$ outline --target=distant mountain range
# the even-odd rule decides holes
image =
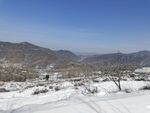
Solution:
[[[144,66],[150,66],[150,52],[148,51],[143,51],[127,54],[121,53],[117,53],[98,55],[89,55],[85,57],[81,57],[77,55],[70,51],[64,50],[55,51],[50,49],[41,47],[27,42],[17,43],[4,42],[0,42],[0,64],[18,64],[25,67],[45,67],[51,65],[58,67],[62,67],[65,65],[67,65],[73,63],[86,63],[94,65],[113,64],[134,64]]]
[[[73,53],[69,51],[64,50],[54,51],[50,49],[45,48],[37,46],[27,42],[17,43],[4,42],[0,42],[0,58],[1,63],[5,62],[10,63],[21,64],[23,66],[35,67],[37,66],[42,67],[46,67],[48,65],[53,65],[66,64],[70,62],[74,62],[79,59],[79,57]]]
[[[106,64],[133,64],[143,66],[150,66],[150,52],[148,51],[139,51],[141,52],[129,53],[131,54],[117,53],[109,54],[99,55],[95,55],[84,59],[83,62],[93,64],[97,64],[101,65]]]

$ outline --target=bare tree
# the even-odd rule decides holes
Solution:
[[[113,81],[118,88],[120,92],[122,90],[121,83],[121,82],[124,78],[125,77],[129,74],[133,72],[135,70],[136,66],[132,65],[108,65],[110,66],[106,65],[108,66],[103,66],[102,71],[102,72],[105,76],[109,77],[109,79]]]
[[[0,81],[26,81],[24,80],[29,79],[36,78],[37,74],[36,71],[35,71],[32,69],[25,68],[23,69],[11,66],[7,67],[1,67],[0,65]]]
[[[92,66],[85,64],[80,64],[77,66],[71,66],[67,68],[65,68],[61,70],[60,71],[63,76],[63,77],[67,78],[78,77],[88,77],[92,76],[93,68]]]

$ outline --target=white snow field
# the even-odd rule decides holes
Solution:
[[[113,82],[105,82],[93,83],[86,85],[91,88],[95,88],[95,86],[98,90],[97,94],[91,95],[87,93],[86,94],[85,86],[78,86],[78,88],[75,88],[73,83],[71,82],[65,82],[57,84],[53,84],[53,88],[55,86],[61,86],[61,89],[57,91],[49,89],[49,85],[43,86],[35,86],[31,88],[26,89],[22,89],[21,83],[17,83],[20,85],[18,86],[16,82],[15,85],[19,90],[8,92],[0,93],[0,113],[150,113],[150,92],[148,91],[139,91],[139,89],[148,84],[148,82],[140,81],[122,81],[121,84],[122,84],[122,88],[123,90],[127,89],[132,93],[125,93],[124,91],[120,92],[116,92],[119,91]],[[33,92],[37,90],[38,89],[46,89],[50,90],[48,92],[43,94],[33,95]],[[12,89],[10,83],[4,85],[7,89]],[[14,86],[13,84],[14,89],[16,89]]]
[[[150,93],[145,93],[141,94],[135,94],[129,95],[131,94],[115,95],[107,97],[74,97],[71,99],[67,101],[56,102],[54,103],[49,103],[38,105],[31,105],[25,106],[11,112],[12,113],[150,113]]]

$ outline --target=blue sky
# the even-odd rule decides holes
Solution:
[[[0,41],[21,42],[27,41],[35,44],[57,50],[60,49],[64,49],[71,50],[75,52],[102,53],[116,52],[119,50],[123,52],[131,52],[143,50],[150,50],[150,0],[0,0]]]

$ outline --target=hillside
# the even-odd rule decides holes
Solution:
[[[56,67],[63,67],[71,63],[78,63],[76,62],[86,63],[94,65],[112,64],[132,64],[144,66],[150,66],[150,52],[148,51],[143,51],[132,53],[127,54],[121,53],[117,53],[98,55],[94,55],[86,57],[82,60],[81,59],[81,58],[70,51],[64,50],[60,50],[56,51],[46,48],[41,47],[27,42],[17,43],[4,42],[0,42],[0,63],[3,64],[8,65],[12,65],[28,67],[45,67],[51,65],[55,66]]]
[[[81,58],[79,57],[70,51],[66,50],[60,50],[55,52],[57,53],[57,54],[62,57],[62,58],[76,61],[77,60]]]
[[[45,48],[37,46],[27,42],[17,43],[4,42],[0,42],[0,60],[1,64],[17,64],[23,66],[35,67],[37,66],[44,67],[48,65],[59,65],[61,63],[65,63],[63,64],[74,61],[79,58],[74,54],[72,52],[66,51],[54,51],[50,49]]]
[[[99,55],[95,55],[84,59],[83,62],[93,64],[103,64],[101,65],[106,64],[132,64],[144,66],[150,66],[150,52],[148,51],[139,51],[141,52],[129,53],[131,54],[117,53],[109,54]]]

